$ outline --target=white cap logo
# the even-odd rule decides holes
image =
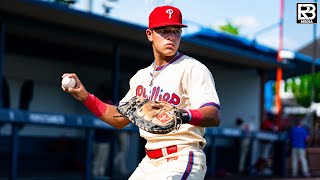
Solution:
[[[171,19],[171,15],[173,14],[173,10],[171,9],[167,9],[166,12],[167,13],[169,14],[169,19]]]

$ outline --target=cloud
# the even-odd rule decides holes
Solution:
[[[255,29],[259,27],[261,25],[259,21],[253,16],[238,16],[240,17],[236,17],[231,20],[231,21],[235,26],[239,26],[241,28],[251,29]]]
[[[228,23],[226,22],[231,22],[234,26],[239,27],[240,33],[240,35],[244,35],[244,34],[248,35],[257,31],[257,30],[261,25],[261,24],[258,20],[258,19],[253,16],[240,16],[236,17],[224,19],[221,19],[217,21],[216,22],[212,27],[217,30],[219,26],[225,25]]]
[[[232,23],[235,26],[239,27],[240,32],[240,36],[253,40],[254,37],[257,32],[262,29],[263,23],[258,22],[260,21],[255,17],[253,16],[240,16],[232,18],[222,19],[221,19],[215,22],[215,24],[211,26],[213,29],[218,30],[219,26],[226,25],[228,21]],[[270,47],[276,49],[278,49],[279,45],[279,29],[277,28],[273,28],[269,30],[258,35],[257,34],[256,40],[259,44]],[[283,36],[283,49],[292,50],[294,51],[298,50],[301,45],[296,38],[287,36]]]
[[[257,42],[261,44],[262,45],[263,45],[276,49],[278,49],[279,44],[279,40],[278,36],[274,35],[264,35],[266,36],[262,36],[258,38],[257,37]]]
[[[279,45],[279,35],[278,31],[273,32],[275,33],[269,33],[260,37],[257,38],[257,42],[263,45],[276,49],[278,49]],[[299,44],[296,40],[289,37],[283,37],[283,45],[282,43],[283,49],[295,51],[298,50],[299,47],[297,45]]]

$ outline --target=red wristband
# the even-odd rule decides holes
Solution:
[[[105,113],[107,109],[107,105],[104,103],[102,101],[92,94],[91,95],[88,91],[88,96],[86,100],[84,101],[83,102],[83,103],[95,116],[100,117]]]
[[[201,111],[197,110],[190,110],[189,108],[190,116],[190,121],[188,123],[195,126],[200,126],[201,123],[203,119],[203,113]]]

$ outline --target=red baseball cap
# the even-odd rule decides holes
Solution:
[[[149,29],[166,26],[176,26],[187,27],[187,25],[182,24],[182,15],[180,10],[179,9],[172,6],[159,6],[161,7],[157,7],[150,13],[149,18]]]

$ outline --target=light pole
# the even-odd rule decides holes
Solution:
[[[275,102],[276,108],[277,118],[277,125],[279,129],[281,125],[281,124],[282,102],[281,104],[280,93],[280,84],[283,76],[283,72],[281,67],[277,67],[276,72],[276,104]],[[283,23],[284,5],[284,0],[280,0],[280,14],[279,33],[279,44],[277,56],[277,61],[281,63],[282,62],[282,58],[280,55],[280,53],[283,49]]]

